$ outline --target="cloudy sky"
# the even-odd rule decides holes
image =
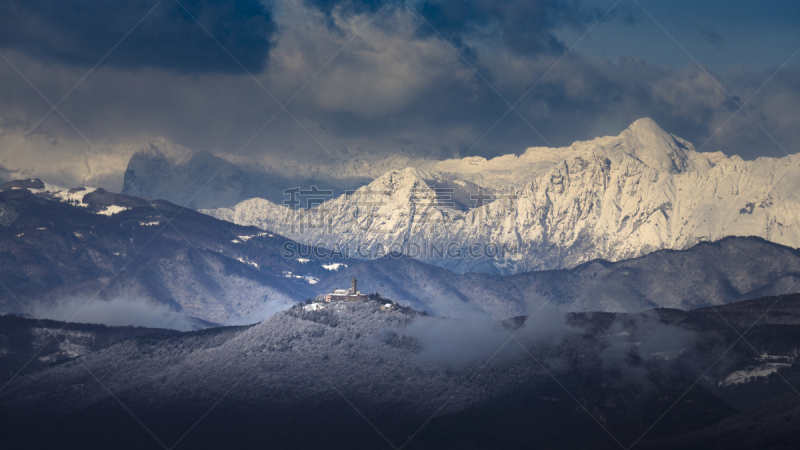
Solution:
[[[800,3],[792,1],[711,0],[706,2],[634,0],[433,0],[427,1],[213,0],[0,0],[0,130],[41,137],[54,145],[82,134],[92,143],[139,142],[164,137],[191,149],[257,155],[288,144],[278,136],[299,136],[292,145],[323,151],[299,130],[299,123],[314,124],[352,151],[440,157],[518,153],[531,146],[558,146],[600,135],[616,134],[637,118],[650,116],[668,131],[688,139],[704,151],[721,151],[747,158],[800,152]]]

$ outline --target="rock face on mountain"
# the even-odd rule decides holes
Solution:
[[[258,161],[245,158],[224,159],[207,151],[194,152],[164,139],[159,139],[142,147],[131,156],[124,174],[123,194],[152,199],[161,199],[193,209],[230,206],[249,198],[263,197],[280,203],[285,189],[321,183],[339,193],[347,189],[359,187],[369,180],[362,177],[347,177],[342,180],[324,173],[312,173],[298,174],[298,170],[287,170],[285,162],[268,168]]]
[[[396,250],[457,272],[517,273],[525,271],[572,267],[595,258],[616,261],[641,256],[659,249],[686,249],[701,241],[712,241],[728,236],[754,236],[792,247],[800,247],[800,196],[800,155],[747,161],[717,153],[697,153],[690,143],[663,131],[650,119],[639,119],[618,136],[598,138],[561,149],[530,149],[522,156],[501,157],[496,160],[445,161],[424,171],[412,168],[391,171],[349,195],[343,195],[309,211],[297,212],[263,199],[250,199],[231,207],[203,211],[215,217],[278,232],[297,241],[360,251],[368,257]],[[471,209],[463,211],[450,199],[454,196],[471,201]],[[465,166],[475,166],[481,170],[463,170]]]
[[[275,186],[264,176],[246,172],[239,167],[206,151],[196,153],[165,140],[158,140],[144,147],[130,158],[124,177],[123,194],[154,199],[162,199],[194,209],[200,207],[209,207],[234,204],[243,199],[260,193],[277,191],[282,185],[279,181]]]

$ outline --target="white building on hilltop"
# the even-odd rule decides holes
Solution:
[[[356,301],[362,301],[367,300],[367,295],[362,293],[357,290],[357,281],[355,276],[352,281],[351,289],[338,289],[331,293],[325,295],[325,302]]]
[[[304,306],[303,309],[305,311],[316,311],[324,309],[324,306],[320,303],[311,303],[309,304]]]

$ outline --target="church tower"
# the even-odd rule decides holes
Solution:
[[[358,293],[357,288],[357,281],[355,277],[355,275],[352,281],[351,294],[351,295],[355,295]]]

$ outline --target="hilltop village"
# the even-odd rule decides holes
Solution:
[[[400,305],[390,300],[382,298],[379,293],[367,294],[358,290],[357,278],[352,279],[350,289],[335,289],[333,292],[318,296],[313,299],[307,299],[303,308],[306,311],[314,311],[324,309],[327,304],[331,304],[345,302],[359,302],[374,301],[381,302],[381,311],[392,311],[400,308]]]
[[[360,292],[357,288],[357,280],[354,276],[352,280],[350,289],[337,289],[332,293],[326,294],[324,298],[325,302],[354,301],[363,301],[367,300],[367,295]]]

